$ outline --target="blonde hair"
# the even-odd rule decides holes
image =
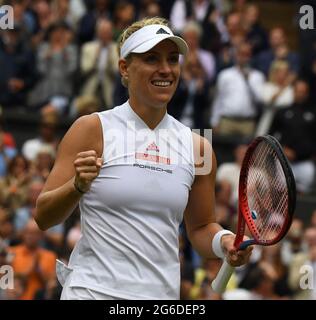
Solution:
[[[275,75],[276,71],[280,70],[281,69],[285,69],[289,70],[289,65],[287,61],[281,60],[275,60],[271,65],[270,69],[269,70],[269,81],[271,82],[275,82]]]
[[[123,45],[126,40],[135,32],[144,27],[149,25],[153,25],[157,24],[167,26],[169,27],[169,23],[167,19],[160,17],[154,17],[150,18],[145,18],[141,20],[135,22],[125,29],[120,36],[118,40],[118,54],[120,57],[120,52]],[[126,79],[122,77],[121,81],[124,87],[128,88],[128,84]],[[127,62],[130,58],[130,56],[127,56],[126,58]]]
[[[192,32],[192,31],[196,33],[199,39],[201,37],[202,33],[202,29],[198,23],[194,21],[189,21],[184,28],[182,32],[182,36],[183,35],[187,32]]]
[[[160,17],[155,17],[151,18],[145,18],[141,20],[135,22],[124,30],[120,36],[118,42],[118,52],[120,56],[120,51],[125,41],[135,32],[144,27],[149,25],[153,25],[157,24],[167,26],[169,27],[169,23],[167,19]]]

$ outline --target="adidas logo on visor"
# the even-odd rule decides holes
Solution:
[[[158,34],[169,34],[167,31],[162,28],[161,28],[155,33]]]

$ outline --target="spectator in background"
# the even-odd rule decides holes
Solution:
[[[236,134],[241,136],[248,137],[253,136],[259,111],[257,106],[261,101],[261,94],[264,81],[264,75],[260,72],[251,68],[249,64],[252,56],[251,47],[248,43],[243,43],[237,47],[236,54],[236,62],[233,67],[223,70],[219,74],[217,84],[217,89],[211,115],[211,126],[216,134],[225,135],[232,135]]]
[[[215,278],[220,268],[221,264],[221,259],[203,259],[201,267],[197,268],[195,271],[195,281],[193,286],[190,292],[190,299],[209,300],[218,300],[222,297],[211,289],[211,283]]]
[[[29,10],[28,11],[29,0],[12,0],[8,2],[12,6],[14,15],[14,24],[20,27],[21,38],[25,41],[29,41],[31,37],[31,36],[35,30],[35,22],[33,16]]]
[[[249,144],[245,143],[237,145],[234,150],[234,155],[235,161],[233,162],[222,163],[218,168],[216,179],[218,184],[220,184],[222,190],[229,190],[230,197],[229,202],[232,207],[237,208],[238,198],[238,194],[239,178],[242,162],[246,153]]]
[[[5,131],[5,121],[3,115],[3,110],[1,106],[0,107],[0,133],[2,133],[3,144],[5,147],[16,148],[16,144],[15,140],[13,136],[10,132]]]
[[[142,2],[142,6],[140,11],[139,18],[142,19],[146,17],[151,17],[162,16],[162,10],[160,2],[158,2],[151,0],[143,1]]]
[[[240,13],[236,12],[232,12],[227,16],[226,23],[227,30],[230,44],[236,45],[239,40],[240,34],[244,34],[244,30],[242,24],[242,17]]]
[[[286,35],[284,29],[280,27],[274,27],[270,32],[269,37],[270,49],[262,52],[255,57],[254,62],[255,67],[266,75],[268,75],[269,70],[271,65],[274,60],[284,60],[288,62],[291,70],[293,72],[297,75],[299,73],[300,65],[299,57],[296,52],[291,52],[288,43]]]
[[[77,34],[79,43],[81,45],[86,42],[93,41],[95,34],[96,23],[99,18],[106,18],[110,19],[112,15],[110,10],[110,6],[111,0],[94,0],[92,6],[88,7],[88,11],[86,13],[80,20],[78,26]]]
[[[17,154],[17,150],[15,148],[8,146],[5,145],[4,140],[4,134],[0,129],[0,178],[5,176],[7,173],[7,169],[9,161]]]
[[[205,112],[209,103],[208,95],[209,95],[207,78],[200,59],[195,53],[192,53],[187,56],[183,64],[183,69],[182,76],[180,80],[179,88],[177,90],[175,97],[170,106],[170,112],[172,115],[172,105],[174,105],[181,108],[179,120],[181,122],[185,125],[191,128],[201,129],[205,127]]]
[[[183,72],[180,80],[180,84],[177,90],[174,98],[169,106],[170,113],[181,122],[187,126],[193,128],[203,128],[206,126],[205,119],[205,113],[209,104],[209,87],[215,75],[215,60],[212,54],[200,48],[199,42],[202,32],[201,27],[195,22],[190,22],[188,23],[183,32],[183,38],[187,41],[190,51],[182,63]]]
[[[97,23],[97,39],[94,41],[85,43],[82,47],[81,52],[81,57],[80,70],[83,77],[83,83],[80,92],[80,96],[94,96],[98,98],[102,105],[102,109],[107,109],[113,106],[113,85],[118,72],[118,54],[116,44],[112,40],[113,36],[112,31],[113,26],[110,20],[102,18]]]
[[[44,180],[37,177],[33,177],[28,186],[27,195],[27,199],[26,203],[15,211],[14,219],[14,223],[15,231],[17,239],[23,238],[23,233],[26,226],[30,219],[34,217],[36,210],[36,201],[39,195],[43,188],[44,184]],[[42,234],[41,246],[50,249],[52,249],[58,252],[63,244],[63,240],[64,226],[61,224],[59,224],[51,228],[50,228]]]
[[[236,213],[236,209],[233,205],[232,207],[230,200],[231,200],[231,195],[232,191],[231,186],[227,183],[216,183],[215,192],[216,202],[215,209],[216,217],[216,221],[224,228],[228,228],[230,229],[232,227],[231,222],[233,218],[233,217]]]
[[[55,265],[56,255],[51,251],[46,250],[40,247],[40,243],[42,239],[42,233],[38,228],[34,220],[29,220],[23,231],[23,239],[22,244],[15,246],[9,248],[9,251],[14,255],[12,265],[14,272],[23,275],[27,282],[26,288],[21,297],[22,300],[30,300],[35,298],[36,293],[40,290],[45,290],[47,285],[51,285],[52,282],[56,284],[55,275]]]
[[[60,113],[64,113],[67,106],[74,93],[73,89],[74,73],[77,68],[77,47],[69,43],[71,31],[67,24],[61,21],[60,21],[50,26],[48,33],[48,42],[41,43],[37,52],[37,72],[39,73],[40,77],[37,84],[30,94],[29,99],[29,105],[36,109],[42,108],[54,110],[54,109]]]
[[[245,9],[242,15],[242,25],[245,31],[247,40],[252,46],[253,54],[254,56],[263,51],[268,49],[268,39],[267,34],[265,30],[261,25],[259,20],[260,18],[260,14],[259,7],[254,4],[248,4]]]
[[[92,113],[100,111],[101,104],[99,100],[95,96],[85,95],[84,96],[80,96],[76,98],[73,102],[71,106],[70,112],[70,116],[73,120],[82,116],[92,114]]]
[[[15,210],[14,217],[14,225],[17,238],[21,239],[23,235],[24,229],[28,222],[35,214],[36,201],[42,189],[44,184],[43,180],[35,177],[28,183],[26,192],[25,196],[26,196],[25,202]]]
[[[33,86],[35,81],[34,66],[34,57],[31,51],[28,49],[21,36],[21,28],[16,25],[13,29],[1,30],[0,45],[0,104],[6,109],[11,109],[14,107],[18,107],[25,110],[27,91]]]
[[[49,28],[55,21],[54,19],[56,18],[53,14],[50,4],[48,0],[37,0],[31,2],[30,7],[31,5],[31,11],[33,14],[33,18],[35,26],[32,37],[31,42],[34,50],[36,51],[38,47],[45,39],[47,32]]]
[[[275,60],[272,64],[270,68],[269,77],[268,81],[264,84],[262,93],[263,109],[264,109],[258,124],[256,131],[256,135],[258,136],[266,134],[269,132],[276,110],[280,108],[284,108],[289,106],[293,104],[294,96],[293,82],[295,77],[290,71],[289,66],[287,62],[282,60]]]
[[[126,0],[120,0],[115,4],[113,16],[113,37],[116,42],[119,38],[120,34],[135,20],[135,8],[133,4],[130,1]]]
[[[10,209],[15,210],[25,204],[27,196],[27,190],[30,176],[29,175],[29,162],[21,155],[17,155],[11,159],[8,165],[8,171],[7,175],[0,179],[0,204],[8,206]]]
[[[247,265],[244,277],[240,283],[240,287],[247,287],[248,277],[252,270],[260,268],[267,270],[270,274],[274,284],[273,287],[273,292],[276,296],[286,298],[290,298],[292,295],[292,291],[288,285],[288,278],[289,274],[287,265],[282,261],[282,256],[281,252],[282,246],[280,242],[276,244],[271,246],[265,246],[261,247],[261,254],[259,260],[255,262],[251,263]]]
[[[3,300],[22,300],[23,294],[25,292],[27,284],[27,282],[24,275],[17,273],[15,273],[14,276],[13,288],[8,288],[4,290],[4,293]],[[1,301],[1,297],[0,299]]]
[[[56,150],[59,142],[59,138],[57,134],[57,131],[59,120],[58,116],[55,114],[49,114],[47,115],[43,115],[39,124],[39,137],[30,140],[26,140],[22,147],[22,153],[28,160],[32,161],[36,159],[38,153],[43,146],[48,145],[52,146]]]
[[[236,1],[231,1],[233,2],[232,7],[232,11],[242,14],[245,10],[247,5],[247,1],[249,0],[234,0]]]
[[[85,12],[85,8],[83,0],[53,0],[51,3],[51,7],[53,19],[54,21],[61,20],[67,23],[72,29],[76,29],[77,27],[78,21],[82,16]]]
[[[208,15],[209,10],[213,10],[214,7],[209,0],[196,0],[190,1],[180,0],[176,0],[171,10],[170,17],[170,21],[171,25],[175,31],[179,34],[181,33],[187,23],[192,20],[197,22],[201,24]]]
[[[74,224],[69,230],[66,236],[66,243],[68,252],[71,253],[73,250],[76,244],[79,240],[82,234],[81,233],[81,226],[79,218],[78,220],[76,220]]]
[[[316,208],[312,213],[310,221],[310,225],[316,227]]]
[[[12,241],[14,237],[14,227],[12,221],[12,216],[9,212],[9,210],[5,208],[0,205],[0,267],[5,264],[9,264],[10,262],[10,258],[7,251],[7,247],[12,244]]]
[[[185,252],[186,241],[187,239],[185,234],[180,232],[179,237],[179,246],[180,268],[181,279],[180,288],[180,299],[183,300],[190,300],[191,296],[190,295],[194,282],[194,268],[190,260],[186,259]]]
[[[213,81],[215,77],[216,67],[216,63],[215,58],[213,54],[205,50],[200,47],[200,41],[203,31],[199,24],[195,22],[191,21],[185,27],[183,31],[182,36],[188,44],[191,54],[197,56],[200,62],[205,73],[205,78],[209,84]]]
[[[223,300],[277,300],[281,298],[276,294],[274,289],[276,276],[276,273],[272,266],[268,264],[259,264],[256,268],[252,268],[249,272],[243,284],[243,288],[231,290],[224,292],[223,296]]]
[[[228,32],[227,40],[223,42],[220,52],[218,54],[218,70],[220,71],[226,68],[232,67],[234,65],[236,56],[236,48],[246,41],[245,32],[242,27],[241,18],[241,14],[237,12],[232,12],[227,16],[226,23],[227,32]]]
[[[292,222],[291,226],[283,241],[282,242],[282,251],[281,249],[282,261],[288,266],[289,266],[293,258],[293,256],[304,251],[305,251],[305,244],[303,240],[304,230],[304,225],[302,220],[298,218],[294,218]]]
[[[42,147],[38,150],[37,155],[35,159],[32,164],[32,176],[44,180],[45,182],[53,166],[55,159],[55,152],[56,154],[55,148],[51,145],[45,144],[47,145],[40,146]]]
[[[305,300],[307,299],[316,300],[316,288],[315,284],[316,262],[316,227],[308,227],[305,231],[304,235],[304,239],[307,245],[307,252],[297,253],[293,258],[290,264],[289,269],[289,284],[291,288],[295,293],[293,298],[299,300],[303,299]],[[303,283],[306,287],[302,287]]]
[[[181,0],[176,0],[172,7],[170,15],[170,23],[177,33],[181,34],[186,25],[189,21],[193,21],[197,23],[202,27],[203,31],[201,35],[201,44],[202,48],[215,53],[218,53],[221,47],[221,42],[225,42],[228,41],[228,36],[223,17],[223,14],[226,9],[226,4],[222,1],[198,0],[191,1]]]
[[[222,44],[229,42],[229,36],[226,24],[224,18],[226,12],[227,14],[227,9],[224,1],[218,1],[214,0],[216,1],[212,1],[205,16],[204,20],[200,23],[203,30],[201,38],[201,47],[217,55],[219,54],[222,49]]]
[[[302,80],[297,80],[294,85],[294,103],[289,107],[278,110],[276,114],[270,130],[273,135],[279,140],[283,147],[285,153],[291,164],[294,175],[296,180],[297,190],[302,193],[310,192],[315,176],[315,166],[314,161],[316,154],[316,129],[316,115],[315,106],[310,103],[309,98],[309,84]]]

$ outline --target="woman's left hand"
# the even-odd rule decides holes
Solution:
[[[234,245],[235,237],[235,235],[223,235],[221,239],[221,244],[225,254],[226,259],[229,264],[234,267],[237,267],[248,263],[253,249],[253,246],[249,246],[244,250],[237,250]],[[245,240],[250,239],[247,237],[245,235],[243,240]]]

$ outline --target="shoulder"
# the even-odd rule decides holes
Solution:
[[[99,45],[98,42],[94,41],[90,41],[88,42],[83,44],[82,49],[82,50],[86,51],[87,50],[92,50],[97,49]]]
[[[260,71],[256,69],[252,69],[251,72],[251,73],[253,77],[258,79],[263,80],[265,79],[265,75]]]
[[[226,68],[220,71],[218,76],[219,78],[223,78],[231,76],[233,74],[237,73],[237,69],[234,67],[228,67],[230,68]]]
[[[75,120],[71,127],[72,128],[76,130],[84,132],[84,131],[88,131],[92,130],[95,131],[100,124],[99,116],[96,114],[92,114],[88,115],[82,116]]]
[[[229,67],[229,68],[224,69],[219,72],[218,77],[218,83],[219,83],[223,85],[223,81],[232,81],[232,79],[236,80],[236,76],[240,76],[239,75],[237,68],[233,67]]]
[[[40,145],[41,142],[39,138],[34,138],[32,139],[26,140],[23,145],[23,147],[26,147],[36,145]]]
[[[102,153],[102,129],[100,120],[98,114],[92,114],[90,115],[86,115],[79,118],[74,122],[67,132],[63,139],[63,144],[68,148],[72,150],[79,152],[92,149],[97,151],[100,156]]]

